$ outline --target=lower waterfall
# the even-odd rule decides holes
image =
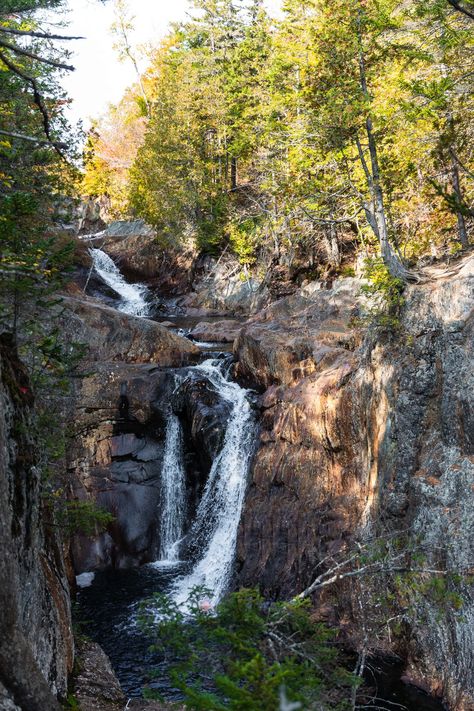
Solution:
[[[237,384],[228,380],[221,370],[224,363],[220,360],[208,360],[196,368],[203,373],[220,394],[232,407],[221,450],[214,460],[190,533],[193,540],[202,541],[202,552],[190,573],[176,580],[171,589],[170,594],[177,603],[185,605],[190,592],[195,587],[200,586],[209,590],[209,602],[214,606],[226,591],[230,581],[235,553],[239,523],[243,506],[252,448],[254,425],[251,407],[247,397],[248,392]]]
[[[179,560],[179,543],[183,533],[184,520],[186,509],[185,473],[183,458],[183,447],[181,426],[178,417],[170,412],[166,430],[165,449],[163,461],[161,480],[161,511],[160,534],[160,560],[156,565],[172,564]]]
[[[118,310],[130,315],[147,317],[149,310],[146,298],[148,291],[147,286],[140,284],[131,284],[127,282],[113,260],[102,250],[95,248],[90,248],[89,251],[93,260],[93,266],[95,270],[108,286],[112,288],[121,298],[121,302],[118,307]]]

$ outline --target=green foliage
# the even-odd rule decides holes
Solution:
[[[42,475],[43,496],[51,505],[51,525],[59,525],[67,532],[78,529],[88,532],[109,524],[110,516],[88,504],[64,501],[64,462],[66,449],[65,406],[71,387],[71,378],[79,375],[78,366],[85,349],[81,344],[65,343],[61,336],[61,300],[56,296],[74,263],[76,244],[63,230],[61,223],[66,207],[73,204],[72,196],[77,188],[77,169],[67,161],[74,156],[75,137],[63,117],[67,102],[57,79],[58,70],[66,64],[69,53],[58,46],[48,32],[61,33],[60,26],[43,25],[40,11],[58,9],[64,4],[62,0],[22,0],[12,3],[7,0],[0,9],[0,331],[9,332],[29,375],[20,388],[21,395],[35,405],[28,434],[36,438],[38,455],[35,462]]]
[[[155,595],[143,610],[142,624],[154,640],[153,649],[175,657],[175,663],[167,666],[172,685],[181,691],[188,707],[207,711],[229,709],[236,711],[273,711],[278,708],[280,694],[283,689],[289,701],[302,703],[305,709],[329,708],[342,710],[350,708],[349,697],[357,680],[340,666],[332,632],[325,626],[312,620],[309,602],[273,603],[264,600],[256,590],[242,590],[227,597],[211,611],[207,600],[209,593],[200,587],[191,592],[185,611],[165,595]],[[149,689],[147,696],[154,696]]]
[[[258,248],[262,239],[262,235],[258,220],[249,218],[237,222],[231,221],[227,227],[230,246],[242,265],[247,266],[254,265],[257,259]]]
[[[84,501],[72,500],[63,502],[61,498],[62,492],[58,489],[49,499],[55,503],[60,502],[55,507],[57,524],[69,535],[79,532],[86,536],[96,535],[106,529],[108,525],[114,521],[114,516],[91,501]]]
[[[64,708],[65,710],[74,711],[80,711],[80,706],[78,701],[76,697],[73,693],[69,693],[64,704]]]
[[[364,269],[364,277],[367,281],[361,288],[362,292],[369,298],[369,306],[366,311],[368,320],[379,327],[388,330],[396,330],[400,325],[400,310],[405,302],[403,294],[405,285],[402,280],[393,276],[381,258],[370,258],[365,260]]]

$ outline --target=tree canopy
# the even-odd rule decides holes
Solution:
[[[150,52],[149,68],[139,83],[96,129],[98,149],[89,165],[87,181],[100,183],[105,174],[118,214],[137,214],[156,227],[165,243],[178,244],[191,233],[202,250],[216,253],[228,245],[249,265],[259,258],[291,261],[297,253],[305,254],[307,263],[338,268],[346,251],[361,243],[374,255],[380,254],[393,276],[404,280],[410,276],[410,264],[424,255],[444,255],[469,246],[472,230],[473,171],[472,70],[474,28],[470,2],[373,0],[285,0],[281,20],[270,19],[261,0],[196,0],[193,18],[174,27],[160,47]],[[126,121],[140,125],[126,167],[114,165],[110,147],[111,125],[116,129]],[[143,108],[144,86],[148,100],[149,117]]]

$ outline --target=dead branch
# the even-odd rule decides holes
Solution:
[[[25,56],[29,58],[59,69],[62,69],[70,71],[74,71],[75,67],[71,65],[64,64],[64,63],[37,55],[37,54],[23,48],[21,48],[16,45],[0,39],[0,46],[13,52],[20,55]]]
[[[12,61],[5,53],[0,50],[0,60],[4,63],[7,68],[32,87],[33,93],[34,101],[42,116],[43,127],[47,138],[61,158],[65,159],[65,156],[55,143],[52,137],[51,132],[50,119],[38,84],[35,78],[25,72]]]
[[[28,36],[42,39],[57,40],[67,40],[65,41],[73,40],[86,39],[82,36],[68,36],[45,33],[46,32],[40,32],[24,30],[2,26],[0,24],[0,32],[11,34],[19,36]]]
[[[315,592],[345,579],[378,574],[393,574],[398,573],[407,574],[411,573],[433,575],[441,575],[446,576],[454,572],[440,569],[417,567],[411,567],[407,565],[401,566],[385,565],[381,563],[371,563],[360,568],[330,575],[328,578],[324,579],[324,575],[318,576],[309,587],[294,597],[293,601],[305,599]],[[472,573],[470,568],[463,572],[466,576]],[[328,570],[328,574],[332,572]],[[460,574],[458,570],[456,574]]]
[[[448,2],[454,9],[470,18],[470,19],[474,20],[474,9],[472,10],[463,6],[459,0],[447,0]]]
[[[13,132],[0,129],[0,135],[4,135],[13,138],[30,142],[35,143],[39,145],[52,146],[56,146],[60,148],[67,148],[67,144],[62,142],[57,142],[53,143],[49,140],[40,139],[35,137],[20,133]]]

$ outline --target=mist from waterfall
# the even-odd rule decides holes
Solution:
[[[185,471],[183,457],[183,443],[181,423],[176,415],[169,413],[166,430],[165,447],[162,469],[161,482],[161,507],[160,530],[160,561],[156,562],[156,566],[175,563],[179,561],[179,543],[182,537],[186,510],[186,490]]]
[[[235,554],[238,530],[246,489],[248,471],[251,457],[254,426],[252,411],[247,396],[248,392],[236,383],[228,381],[221,370],[223,363],[219,360],[208,360],[195,368],[203,374],[216,389],[221,397],[233,406],[231,411],[221,450],[213,462],[210,473],[189,534],[192,540],[202,541],[202,552],[190,573],[176,580],[169,593],[179,605],[185,605],[190,592],[194,587],[201,586],[209,590],[210,604],[215,605],[221,598],[229,586]]]
[[[112,288],[121,299],[117,307],[118,310],[130,315],[146,317],[149,312],[148,304],[146,299],[148,292],[148,288],[142,284],[131,284],[126,281],[111,257],[101,250],[96,248],[90,248],[89,252],[93,260],[93,266],[95,270],[108,286]]]

